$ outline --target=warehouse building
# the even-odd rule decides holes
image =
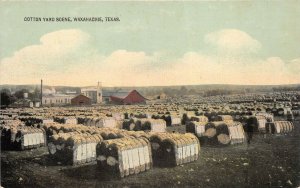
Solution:
[[[81,94],[77,96],[72,99],[71,100],[71,104],[74,105],[78,106],[85,105],[91,105],[91,99],[87,97],[84,95]]]
[[[103,100],[105,103],[118,104],[126,105],[135,104],[146,104],[146,101],[147,99],[141,95],[138,91],[134,90],[133,90],[129,92],[127,91],[122,91],[108,92],[104,92],[103,96]]]
[[[46,106],[66,105],[71,104],[71,99],[75,97],[75,95],[58,94],[51,94],[49,95],[43,95],[42,100],[43,105]]]

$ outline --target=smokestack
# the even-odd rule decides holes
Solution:
[[[43,104],[42,100],[43,92],[43,80],[41,78],[41,86],[40,90],[41,90],[40,98],[41,102],[40,103],[42,107]]]
[[[98,81],[97,88],[97,103],[101,103],[102,101],[102,91],[100,90],[102,90],[101,86],[102,88],[102,83]]]

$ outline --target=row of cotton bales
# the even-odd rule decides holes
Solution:
[[[142,126],[141,122],[139,121],[125,120],[124,122],[121,120],[116,121],[114,118],[110,118],[105,116],[105,118],[82,118],[81,117],[81,121],[85,122],[82,124],[91,125],[95,125],[99,127],[115,127],[120,128],[123,126],[120,124],[123,124],[124,128],[128,130],[152,130],[151,125],[149,129],[149,125],[152,123],[150,122],[146,122],[145,126]],[[210,122],[211,121],[223,121],[226,116],[229,120],[232,119],[235,121],[240,121],[238,122],[249,124],[249,121],[251,124],[251,118],[253,118],[253,116],[240,116],[238,115],[233,117],[228,115],[219,115],[213,114],[212,116],[208,116]],[[170,118],[174,119],[176,123],[178,123],[182,120],[178,117],[172,118],[175,116],[165,116],[165,119],[167,126]],[[198,121],[197,118],[202,116],[192,116],[189,121]],[[256,113],[256,117],[262,116],[262,114],[267,114],[269,113],[265,113],[259,112],[261,113]],[[265,119],[271,118],[272,120],[270,121],[273,121],[273,116],[270,114],[271,117],[266,117],[266,115],[263,115],[267,118]],[[160,117],[158,115],[157,116],[154,115],[151,117],[155,119]],[[265,130],[265,126],[263,126],[263,130]],[[165,124],[162,121],[161,124]],[[77,118],[79,122],[79,118]],[[261,124],[256,123],[259,125]],[[164,125],[161,126],[164,127]],[[261,127],[260,130],[262,130]],[[144,119],[146,118],[141,118]]]
[[[75,117],[71,117],[71,115],[74,115],[76,111],[68,109],[67,111],[63,110],[58,110],[58,112],[64,112],[63,114],[67,116],[57,117],[55,115],[56,121],[57,121],[61,123],[76,123],[76,119]],[[163,119],[167,122],[167,126],[181,123],[179,120],[180,120],[180,118],[175,116],[164,114],[163,116],[156,115],[152,115],[152,118],[155,119],[160,118],[158,119]],[[44,117],[38,118],[40,117],[32,117],[28,116],[22,119],[29,125],[42,122],[45,123],[46,121],[50,122],[52,121],[49,117],[48,119]],[[216,114],[218,113],[212,112],[210,113],[205,113],[205,114],[209,119],[209,121],[221,121],[218,119],[219,115]],[[235,119],[233,120],[243,122],[244,120],[244,116],[240,115],[240,113],[238,113],[232,117]],[[122,123],[120,122],[124,117],[119,112],[119,125]],[[94,122],[98,120],[92,120],[89,122],[87,122],[87,125],[91,124],[96,123]],[[105,112],[98,113],[98,115],[102,113],[106,118],[108,113],[108,112],[103,111]],[[48,117],[51,115],[49,114],[43,114]],[[112,124],[114,127],[114,120],[112,120]],[[109,118],[104,121],[109,122]],[[115,113],[111,113],[113,117]],[[77,121],[79,121],[79,118],[77,118]],[[105,123],[106,125],[110,123]],[[54,114],[56,113],[52,113],[52,115]],[[114,117],[115,119],[118,117]],[[101,123],[100,121],[100,125],[101,127]],[[99,119],[98,122],[99,124]]]
[[[132,174],[136,174],[152,168],[152,164],[161,165],[175,166],[197,160],[200,150],[200,145],[198,139],[192,134],[158,133],[151,132],[147,133],[142,131],[127,131],[120,129],[114,129],[91,127],[80,125],[72,125],[77,130],[72,132],[70,128],[72,126],[64,124],[60,126],[56,124],[48,125],[46,129],[54,129],[54,127],[61,132],[50,137],[48,145],[50,155],[57,160],[63,161],[67,164],[75,165],[92,162],[96,160],[101,169],[104,169],[108,172],[113,172],[118,174],[122,177]],[[116,136],[111,137],[111,133]],[[63,128],[67,126],[68,128]]]
[[[268,113],[256,113],[254,117],[254,123],[252,120],[251,124],[252,123],[258,127],[258,131],[262,133],[269,133],[273,134],[278,133],[276,134],[285,133],[289,133],[293,131],[294,129],[294,125],[292,122],[288,121],[275,121],[273,115]]]
[[[294,126],[292,122],[286,121],[274,121],[274,118],[272,114],[259,112],[255,116],[243,117],[242,121],[235,121],[232,116],[226,115],[221,115],[217,116],[216,121],[209,121],[209,118],[205,116],[192,116],[186,124],[186,132],[190,132],[195,134],[200,140],[203,145],[207,144],[212,145],[222,145],[222,146],[231,144],[244,143],[246,142],[247,136],[244,132],[254,132],[276,134],[289,133],[294,130]]]
[[[153,119],[162,119],[166,121],[166,124],[169,128],[169,126],[173,126],[180,125],[181,123],[181,117],[180,117],[177,115],[165,114],[161,115],[157,114],[157,115],[154,114],[150,117]]]
[[[82,124],[88,126],[104,127],[111,128],[121,128],[121,126],[123,122],[121,119],[113,117],[109,117],[105,116],[101,117],[93,117],[89,116],[91,117],[78,117],[77,120],[79,124]]]
[[[55,118],[54,116],[54,121],[62,124],[77,124],[77,118],[74,116],[56,116]]]
[[[24,123],[19,120],[4,120],[2,121],[1,122],[1,148],[4,149],[16,149],[20,150],[31,149],[41,147],[46,145],[46,134],[44,130],[38,128],[25,126]]]
[[[120,128],[123,126],[124,129],[131,130],[139,131],[140,130],[148,131],[161,132],[165,132],[165,125],[164,121],[155,121],[150,119],[148,120],[143,119],[139,120],[128,120],[130,121],[125,120],[124,122],[121,120],[117,121],[113,118],[110,118],[105,116],[105,118],[85,118],[81,120],[85,120],[88,125],[96,125],[99,127],[103,127]],[[226,118],[230,121],[232,120],[231,116],[225,115],[219,115],[214,117],[215,122],[216,121],[227,121]],[[75,118],[69,117],[61,117],[62,121],[59,122],[64,123],[66,123],[65,119],[70,119],[76,121],[70,122],[72,123],[77,123]],[[192,121],[199,121],[199,118],[200,117],[204,117],[206,116],[193,116],[189,119]],[[222,135],[217,135],[217,138],[226,138],[226,136]],[[287,128],[283,128],[285,133],[292,129]],[[270,124],[269,127],[275,127],[274,125]],[[272,133],[274,129],[270,129],[269,133],[270,132]],[[264,126],[263,130],[267,131],[266,130],[265,126]],[[204,139],[206,140],[215,140],[213,139]],[[211,136],[209,133],[208,137],[210,138]],[[81,118],[77,118],[79,122],[79,120]],[[202,126],[197,126],[200,127],[204,127]],[[214,133],[214,130],[213,132],[210,133]],[[241,121],[241,119],[238,120]],[[168,123],[168,121],[165,122]],[[246,131],[248,131],[247,128]],[[257,117],[259,116],[258,114]],[[242,121],[243,123],[243,118]],[[202,128],[197,128],[200,129]]]
[[[292,107],[290,106],[270,106],[270,104],[265,104],[261,103],[257,104],[253,103],[254,104],[219,104],[211,105],[213,104],[207,105],[198,105],[192,104],[184,106],[184,110],[190,112],[194,112],[196,116],[197,115],[203,115],[206,113],[217,113],[218,115],[222,114],[227,115],[237,115],[235,114],[242,115],[251,115],[257,112],[263,112],[272,113],[276,116],[281,116],[289,114],[287,113],[292,113]]]
[[[209,121],[220,121],[220,117],[222,116],[226,116],[231,117],[234,119],[232,120],[238,121],[242,120],[242,118],[246,116],[250,116],[254,113],[250,112],[235,112],[231,113],[219,112],[212,112],[198,113],[194,113],[193,111],[189,111],[183,114],[185,117],[186,115],[185,119],[187,118],[189,119],[193,117],[200,117],[204,116],[208,118]]]
[[[135,119],[125,120],[123,122],[122,128],[126,130],[133,131],[143,131],[160,132],[166,132],[166,121],[162,119],[156,119],[144,118],[140,119],[134,118]]]
[[[133,121],[131,120],[125,120],[124,124],[121,120],[116,122],[115,118],[110,118],[106,116],[109,112],[101,112],[102,114],[105,118],[94,118],[86,117],[82,119],[84,122],[83,124],[89,125],[93,126],[98,124],[98,127],[114,127],[121,128],[123,123],[123,128],[124,128],[128,130],[137,130],[135,131],[142,130],[148,131],[150,130],[158,132],[164,132],[165,130],[165,126],[163,121],[155,121],[150,119],[146,121],[143,120],[144,118],[141,120],[134,119]],[[75,118],[70,115],[77,114],[70,110],[69,109],[69,113],[67,113],[63,110],[59,110],[59,113],[63,111],[66,116],[55,116],[56,121],[60,122],[61,123],[68,123],[75,124],[77,120],[79,124],[79,121],[80,117]],[[225,121],[226,117],[230,117],[231,116],[222,115],[224,116],[217,115],[214,113],[210,113],[214,115],[212,117],[208,117],[210,121]],[[24,118],[30,121],[36,121],[46,123],[45,121],[51,122],[53,120],[49,119],[49,120],[41,117],[37,117],[31,118],[33,117],[28,116]],[[235,121],[237,120],[243,123],[243,122],[246,118],[247,122],[249,118],[242,116],[242,118],[236,118],[235,116],[233,117]],[[198,116],[192,116],[189,121],[200,121],[196,119],[199,117]],[[177,118],[177,122],[178,124],[180,118],[176,117],[173,119]],[[168,121],[169,120],[165,119],[167,125],[168,125]],[[48,116],[49,118],[49,114],[45,114]],[[155,118],[157,117],[153,116],[151,116]],[[272,127],[272,123],[270,126]],[[119,118],[122,119],[122,117]],[[285,129],[288,130],[288,128]],[[171,117],[173,116],[168,116]]]
[[[142,118],[140,119],[136,118],[128,120],[123,120],[120,116],[118,117],[109,117],[105,116],[99,117],[90,117],[80,116],[76,118],[76,117],[66,116],[68,117],[61,116],[59,117],[54,117],[54,121],[63,124],[82,124],[88,126],[104,127],[113,128],[123,128],[129,130],[137,130],[135,131],[143,130],[147,130],[157,132],[165,132],[166,126],[166,121],[161,119],[156,119],[158,120],[147,118]],[[181,119],[172,117],[173,123],[178,124],[180,124]]]
[[[60,133],[78,132],[85,133],[89,133],[93,134],[95,133],[100,134],[103,138],[105,140],[109,139],[113,139],[123,137],[126,131],[122,129],[108,128],[100,128],[92,126],[87,126],[76,124],[64,124],[55,123],[51,124],[47,124],[43,126],[43,128],[46,132],[49,140],[51,136],[56,135]]]
[[[25,125],[29,126],[34,125],[39,125],[49,123],[53,123],[54,121],[55,120],[51,117],[35,116],[18,116],[18,119],[24,122],[25,124]]]
[[[186,131],[189,132],[194,133],[199,139],[202,145],[219,145],[224,146],[232,144],[241,144],[246,142],[246,137],[245,132],[243,128],[243,125],[239,122],[221,121],[217,121],[215,122],[189,122],[186,126]]]
[[[163,112],[152,111],[148,111],[148,113],[135,113],[127,114],[129,113],[124,113],[124,118],[122,119],[146,119],[144,118],[153,119],[162,119],[166,121],[166,125],[169,126],[173,126],[182,124],[181,123],[181,118],[179,112],[175,111],[167,111]]]
[[[136,105],[128,106],[125,108],[121,106],[99,107],[81,107],[63,108],[59,108],[51,107],[53,108],[30,109],[26,110],[31,114],[40,113],[38,114],[47,113],[52,113],[54,116],[62,114],[76,116],[81,114],[81,115],[85,114],[96,115],[101,111],[102,112],[108,111],[109,112],[117,112],[122,113],[126,112],[130,114],[131,113],[143,113],[147,112],[151,113],[164,112],[170,111],[178,112],[182,106],[186,111],[193,110],[191,111],[208,112],[214,111],[216,112],[229,113],[238,111],[242,112],[246,112],[268,111],[276,109],[279,115],[285,107],[270,107],[270,104],[265,104],[261,103],[257,104],[253,103],[248,104],[188,104],[190,105],[183,104],[153,105],[140,106]],[[10,111],[13,113],[28,113],[23,110],[17,111]]]

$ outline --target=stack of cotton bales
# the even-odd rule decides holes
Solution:
[[[227,122],[232,123],[233,121],[233,117],[230,115],[218,115],[219,121]]]
[[[162,119],[155,119],[141,118],[143,119],[138,119],[130,120],[126,122],[127,121],[124,121],[123,126],[124,129],[137,131],[144,130],[142,131],[160,132],[166,132],[166,121]]]
[[[205,116],[192,116],[190,119],[190,121],[203,122],[208,122],[208,118]]]
[[[262,133],[266,133],[266,128],[267,120],[265,116],[259,115],[255,115],[255,119],[256,117],[258,131]]]
[[[171,118],[171,124],[172,126],[176,125],[180,125],[181,123],[181,118],[177,116],[172,115],[170,116]]]
[[[166,133],[154,133],[149,137],[151,144],[154,164],[158,165],[169,166],[175,166],[190,162],[197,160],[200,150],[200,145],[199,141],[195,135],[188,133],[184,134]]]
[[[101,169],[105,169],[106,171],[111,172],[117,174],[121,177],[124,177],[133,174],[137,174],[150,169],[152,166],[152,161],[151,146],[149,141],[145,138],[139,138],[126,137],[112,140],[106,140],[101,143],[97,144],[97,163]]]
[[[18,119],[20,119],[20,120],[25,122],[26,125],[33,125],[42,124],[53,123],[54,119],[53,121],[53,118],[49,117],[35,116],[19,116]]]
[[[186,132],[188,133],[192,133],[196,135],[197,137],[201,137],[204,136],[205,132],[205,124],[206,126],[207,122],[199,122],[194,121],[186,123]]]
[[[292,132],[294,129],[294,124],[292,122],[286,121],[273,121],[275,122],[270,122],[266,124],[266,132],[269,133],[276,134],[274,133],[279,134],[289,133]]]
[[[230,122],[232,123],[228,123],[228,126],[230,138],[231,144],[241,144],[246,142],[246,137],[242,124],[239,122]]]
[[[68,116],[56,116],[55,118],[54,116],[54,121],[62,124],[77,124],[78,122],[77,123],[77,119],[76,117]]]
[[[191,122],[187,122],[186,125],[186,132],[192,133],[196,135],[197,137],[201,137],[204,136],[205,130],[205,126],[208,122],[208,118],[205,116],[195,116],[191,117]]]
[[[68,133],[59,133],[51,137],[49,142],[48,145],[49,152],[52,157],[57,160],[64,163],[73,165],[77,165],[91,162],[96,160],[96,145],[102,141],[104,139],[98,134],[93,134],[77,132],[70,132]]]
[[[228,121],[227,122],[221,121],[217,121],[215,122],[211,122],[206,124],[205,127],[205,131],[200,138],[200,139],[203,144],[216,145],[227,145],[232,144],[245,143],[246,139],[246,136],[242,125],[240,122]]]
[[[116,119],[113,117],[79,117],[77,122],[87,126],[94,126],[102,128],[102,127],[109,128],[120,128],[122,124],[123,120],[121,119]]]
[[[46,135],[44,130],[42,129],[31,127],[24,126],[19,120],[14,121],[6,122],[1,132],[1,143],[4,149],[17,149],[24,150],[28,149],[37,148],[45,145],[46,143]]]
[[[76,125],[72,124],[62,124],[54,123],[52,124],[48,124],[43,127],[45,130],[47,134],[48,138],[49,138],[54,135],[61,133],[75,132],[75,131],[83,133],[98,134],[100,134],[103,138],[104,140],[113,139],[119,138],[127,136],[126,131],[122,129],[110,128],[101,128],[93,126],[85,126],[77,124]]]
[[[264,116],[266,118],[267,122],[274,122],[274,115],[266,112],[259,112],[254,115],[256,116]]]

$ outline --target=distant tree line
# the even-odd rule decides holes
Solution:
[[[226,95],[228,95],[236,93],[235,91],[229,90],[217,89],[213,89],[215,90],[209,90],[204,93],[204,96],[208,97],[211,96]]]
[[[189,90],[188,86],[180,86],[182,87],[174,88],[170,87],[166,87],[159,89],[154,89],[156,88],[142,90],[140,91],[143,95],[148,96],[153,96],[157,95],[158,96],[163,93],[165,93],[167,96],[172,97],[188,95],[198,95],[206,97],[211,96],[224,95],[237,94],[241,94],[246,92],[248,93],[252,91],[249,89],[238,90],[230,89],[204,89],[206,90],[199,88],[200,89],[194,88],[190,88]]]
[[[272,90],[276,92],[291,91],[300,91],[300,86],[296,86],[298,87],[275,87],[271,89],[274,89]]]
[[[203,93],[203,91],[194,89],[193,88],[189,89],[185,86],[180,86],[182,87],[174,88],[170,87],[166,87],[158,89],[156,88],[145,89],[141,89],[138,91],[145,96],[153,96],[157,95],[158,96],[163,93],[167,95],[168,96],[173,97],[177,96],[192,95],[198,95]]]
[[[27,89],[22,89],[17,91],[13,93],[9,92],[11,91],[7,89],[2,89],[0,92],[1,103],[1,107],[6,107],[12,104],[18,100],[23,99],[24,99],[24,93],[28,93],[28,99],[30,100],[34,100],[39,99],[40,95],[40,91],[36,88],[33,92],[29,92]]]

